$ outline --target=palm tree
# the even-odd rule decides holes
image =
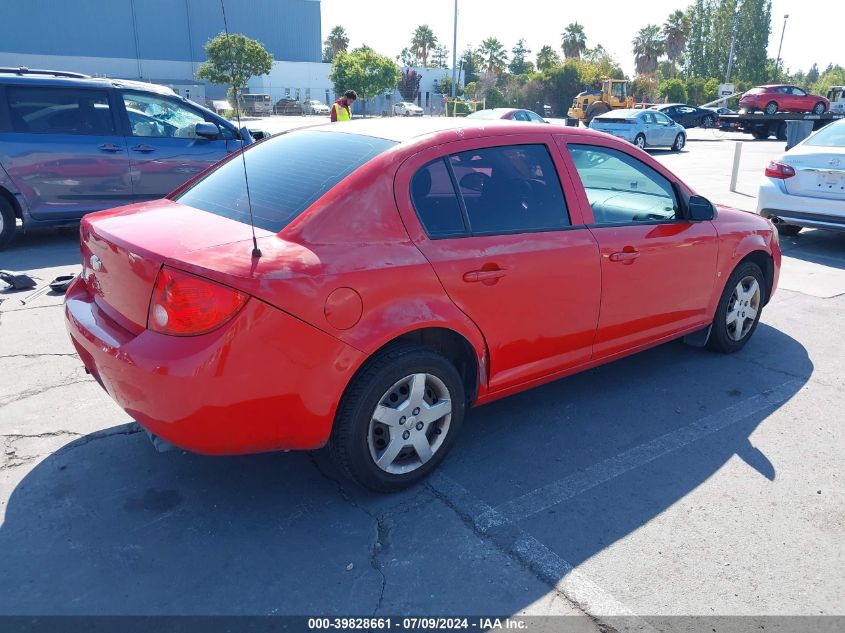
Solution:
[[[562,39],[562,49],[566,58],[580,58],[581,54],[586,48],[587,39],[584,30],[583,26],[576,22],[568,25],[561,35]]]
[[[538,51],[536,64],[538,70],[543,71],[560,64],[561,61],[559,56],[553,48],[553,46],[545,45]]]
[[[420,60],[423,67],[427,67],[428,57],[430,52],[437,44],[437,40],[432,30],[426,23],[417,27],[413,34],[411,42],[411,49]]]
[[[325,47],[325,56],[329,58],[325,61],[331,61],[336,57],[339,52],[346,52],[349,44],[349,38],[345,30],[342,26],[338,25],[333,28],[324,43]]]
[[[507,62],[507,54],[502,43],[496,37],[490,37],[482,41],[478,51],[483,58],[482,66],[486,71],[500,75]]]
[[[640,30],[632,42],[634,57],[635,55],[636,73],[650,75],[654,74],[657,68],[660,55],[664,53],[664,41],[661,34],[661,29],[656,25],[648,25]]]
[[[675,10],[668,18],[664,24],[662,32],[665,43],[665,52],[672,65],[673,77],[677,74],[676,62],[685,49],[687,39],[690,27],[690,22],[689,18],[685,12],[681,10]]]

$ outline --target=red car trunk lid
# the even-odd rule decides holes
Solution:
[[[193,251],[232,242],[252,239],[249,225],[185,206],[169,200],[158,201],[118,208],[85,216],[81,226],[81,250],[84,278],[99,307],[120,325],[129,330],[138,333],[146,327],[150,298],[158,272],[165,260],[179,258]],[[258,228],[255,233],[260,236],[273,235]]]

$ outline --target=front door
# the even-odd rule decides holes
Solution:
[[[671,181],[657,169],[621,150],[597,144],[582,144],[572,138],[565,147],[583,186],[583,202],[586,214],[593,213],[591,230],[599,244],[601,256],[602,286],[601,310],[594,347],[594,358],[606,357],[647,344],[694,326],[705,325],[713,316],[706,313],[716,279],[717,233],[710,221],[694,222],[684,218],[683,205]]]
[[[30,216],[36,220],[58,221],[79,219],[83,214],[132,202],[132,190],[129,175],[129,161],[124,137],[117,132],[117,122],[108,91],[87,88],[8,85],[5,90],[11,126],[9,131],[0,131],[0,162],[27,203]]]
[[[588,361],[598,316],[601,281],[597,243],[568,201],[573,194],[570,178],[559,176],[560,157],[549,152],[547,135],[507,136],[507,145],[495,146],[496,139],[457,142],[420,153],[406,162],[396,176],[396,198],[412,239],[430,262],[452,301],[479,326],[490,350],[489,385],[493,392]]]
[[[222,134],[217,138],[212,140],[196,136],[195,124],[206,121],[202,112],[177,99],[146,93],[125,91],[121,93],[128,127],[127,136],[133,192],[136,200],[160,198],[172,191],[189,179],[226,156],[228,150],[236,149],[240,146],[231,129],[218,125]]]

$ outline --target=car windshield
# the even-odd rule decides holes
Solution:
[[[828,125],[824,127],[806,140],[804,144],[810,146],[839,147],[845,147],[845,124],[840,123]]]
[[[249,190],[255,226],[274,232],[280,231],[325,193],[353,171],[377,155],[394,146],[396,142],[379,138],[334,132],[301,131],[283,134],[258,144],[244,152],[249,184]],[[180,203],[244,223],[249,223],[250,215],[244,177],[244,164],[239,158],[225,162],[176,198]]]

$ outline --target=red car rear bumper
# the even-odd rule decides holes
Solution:
[[[100,309],[83,281],[77,279],[66,292],[66,325],[76,349],[87,369],[122,408],[152,433],[184,449],[205,454],[239,454],[285,449],[314,449],[327,442],[338,401],[355,370],[365,358],[361,352],[283,312],[253,298],[233,319],[209,334],[187,337],[168,336],[146,330],[136,335],[122,328]]]

